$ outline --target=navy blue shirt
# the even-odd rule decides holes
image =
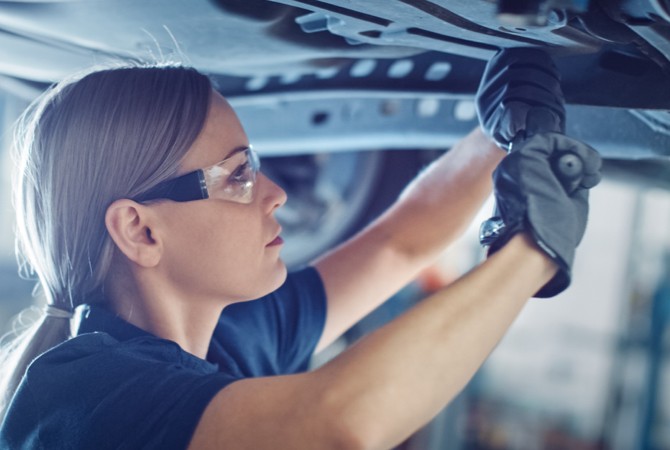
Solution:
[[[0,431],[0,448],[90,449],[125,448],[185,449],[207,404],[220,389],[241,378],[294,373],[306,370],[325,323],[326,306],[323,286],[316,269],[308,268],[289,275],[284,285],[275,292],[261,299],[232,305],[225,309],[216,328],[206,361],[186,352],[174,342],[158,338],[124,321],[102,307],[91,306],[85,310],[75,337],[43,354],[32,363],[13,399]]]

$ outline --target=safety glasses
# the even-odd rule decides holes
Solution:
[[[212,198],[226,200],[244,204],[252,203],[254,194],[254,188],[260,167],[260,161],[255,151],[250,146],[238,150],[217,164],[206,168],[200,169],[161,183],[147,192],[133,199],[138,202],[144,202],[152,200],[165,199],[182,202]]]

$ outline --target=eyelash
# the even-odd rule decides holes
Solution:
[[[231,175],[229,178],[230,181],[238,183],[241,182],[245,182],[246,184],[246,180],[241,180],[242,176],[243,178],[245,174],[246,173],[249,166],[249,162],[247,161],[236,168],[236,169]]]

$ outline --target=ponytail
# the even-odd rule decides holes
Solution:
[[[0,424],[4,418],[14,393],[18,387],[30,363],[39,355],[65,341],[70,337],[70,319],[45,314],[26,329],[22,331],[8,344],[0,350],[0,366],[3,370],[0,374]]]

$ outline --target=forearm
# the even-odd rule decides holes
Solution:
[[[555,269],[545,256],[536,251],[525,237],[519,236],[511,241],[506,248],[449,287],[431,296],[396,321],[380,329],[318,371],[324,384],[328,411],[344,419],[348,426],[365,435],[361,440],[380,448],[387,448],[398,443],[436,414],[460,391],[498,342],[530,296],[553,274]]]
[[[326,325],[318,350],[322,349],[348,328],[408,283],[456,238],[472,220],[491,190],[491,173],[505,154],[478,130],[474,130],[457,145],[428,168],[406,189],[400,199],[374,223],[346,243],[315,262],[324,282],[328,298],[328,315]]]
[[[377,232],[389,235],[390,245],[409,258],[428,259],[439,253],[465,230],[490,194],[492,189],[491,174],[505,154],[477,128],[474,130],[442,157],[430,166],[406,188],[398,201],[376,224]]]

